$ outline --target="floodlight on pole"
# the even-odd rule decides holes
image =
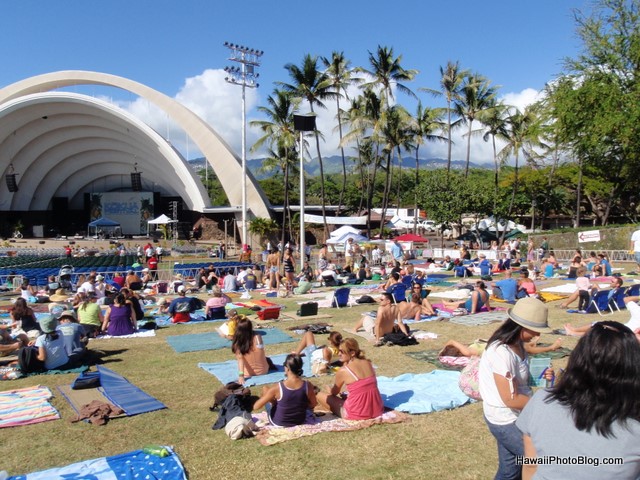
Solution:
[[[242,180],[241,184],[242,192],[242,242],[247,243],[247,192],[246,177],[247,173],[246,168],[246,111],[245,92],[246,88],[257,88],[259,85],[256,81],[259,76],[255,69],[260,65],[260,58],[264,52],[224,41],[224,46],[230,50],[230,61],[237,62],[240,66],[225,67],[225,72],[229,75],[224,79],[229,83],[242,86],[242,144],[241,148],[242,166]]]
[[[300,182],[300,238],[299,242],[300,262],[301,271],[304,271],[305,247],[305,224],[304,220],[305,210],[305,191],[303,138],[304,132],[315,131],[315,116],[294,115],[294,130],[299,131],[299,140]]]

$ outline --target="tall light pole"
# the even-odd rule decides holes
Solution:
[[[246,116],[245,93],[246,88],[257,88],[259,85],[256,81],[259,75],[255,70],[260,64],[260,58],[264,52],[224,41],[224,46],[230,50],[230,55],[229,60],[240,64],[240,66],[225,67],[225,71],[229,75],[224,79],[230,83],[242,86],[242,144],[241,148],[242,166],[242,242],[247,242],[247,207],[246,170]]]
[[[305,224],[304,220],[305,210],[305,188],[304,171],[303,138],[304,132],[315,130],[315,116],[294,115],[294,130],[299,131],[299,135],[300,187],[300,238],[299,242],[300,262],[301,271],[304,271],[305,247]]]

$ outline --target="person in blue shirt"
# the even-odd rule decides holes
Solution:
[[[508,302],[515,302],[518,285],[516,280],[512,278],[512,270],[506,270],[504,279],[499,281],[493,282],[493,293],[494,297],[504,300]]]
[[[479,256],[478,268],[480,269],[480,275],[483,276],[491,276],[492,269],[492,265],[490,261],[486,258],[486,255],[481,253]]]
[[[611,276],[612,272],[612,268],[610,263],[605,254],[601,253],[598,256],[600,260],[600,264],[603,268],[603,275],[609,277],[607,276]]]

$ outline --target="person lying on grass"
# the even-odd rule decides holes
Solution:
[[[308,413],[317,405],[315,387],[312,383],[302,379],[303,371],[303,361],[300,355],[292,353],[287,356],[284,363],[285,380],[271,387],[263,387],[261,397],[254,405],[253,410],[258,410],[264,406],[271,424],[278,427],[289,427],[304,424]]]
[[[467,346],[455,340],[449,340],[439,353],[439,356],[471,357],[476,356],[481,356],[487,345],[486,341],[478,340]],[[540,337],[534,337],[531,341],[524,343],[524,349],[529,355],[533,355],[557,350],[562,347],[562,339],[560,338],[555,340],[554,344],[547,346],[539,346],[537,343]]]
[[[329,344],[322,346],[317,346],[314,335],[311,331],[306,331],[293,354],[300,355],[303,351],[306,357],[311,359],[312,374],[317,375],[326,374],[333,357],[338,356],[339,346],[342,340],[342,335],[338,332],[334,331],[329,334],[328,340]]]
[[[316,396],[320,405],[342,418],[350,420],[362,420],[375,418],[383,414],[384,408],[381,396],[378,387],[374,368],[370,360],[366,359],[364,352],[360,350],[358,342],[352,338],[346,338],[340,345],[339,353],[343,366],[336,374],[334,385],[326,387],[325,392],[318,392]],[[347,395],[340,394],[344,386]]]
[[[489,301],[489,295],[486,289],[485,283],[481,281],[477,281],[475,284],[474,290],[469,298],[465,302],[455,301],[443,301],[443,305],[447,308],[451,308],[455,309],[460,308],[465,308],[469,314],[474,314],[480,312],[481,308],[485,305],[489,311],[490,310]]]

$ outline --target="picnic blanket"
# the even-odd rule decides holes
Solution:
[[[443,298],[453,300],[461,300],[459,301],[466,300],[471,295],[471,291],[465,288],[461,288],[463,289],[458,289],[448,290],[437,292],[431,292],[429,297]]]
[[[359,336],[373,343],[376,339],[374,335],[364,330],[360,330],[356,331],[355,329],[351,328],[344,328],[343,330],[351,334]]]
[[[544,302],[550,302],[567,298],[570,295],[566,294],[563,294],[547,292],[542,292],[541,291],[540,296]]]
[[[208,350],[214,350],[231,347],[231,341],[221,336],[216,332],[208,332],[204,333],[171,336],[167,337],[167,341],[176,353],[181,353]],[[272,344],[285,343],[294,341],[293,337],[283,331],[276,328],[261,330],[255,330],[255,333],[261,335],[264,344]]]
[[[82,478],[95,480],[134,479],[157,479],[186,480],[187,476],[178,456],[170,447],[164,446],[170,456],[161,457],[145,453],[142,449],[118,455],[93,459],[79,462],[62,467],[58,467],[25,475],[8,477],[11,480],[51,480],[78,479]]]
[[[17,365],[9,365],[0,367],[0,380],[11,380],[29,376],[43,375],[74,374],[86,371],[90,367],[86,366],[81,366],[64,370],[56,369],[48,370],[44,370],[40,372],[33,372],[26,374],[22,373]]]
[[[268,423],[267,416],[265,412],[253,415],[253,420],[261,427],[256,437],[261,444],[267,446],[316,434],[326,432],[351,431],[358,430],[381,424],[390,424],[410,421],[409,415],[401,412],[391,410],[384,413],[379,417],[368,420],[347,420],[337,417],[331,413],[327,413],[321,416],[312,415],[308,415],[305,424],[292,427],[274,427]]]
[[[19,389],[0,392],[0,428],[4,428],[39,423],[59,419],[60,416],[57,410],[47,401],[53,396],[49,388],[40,386]]]
[[[238,377],[238,364],[236,359],[218,363],[198,363],[198,367],[215,376],[223,385],[232,381],[237,381]],[[271,359],[278,369],[263,375],[245,378],[245,386],[263,385],[265,384],[276,383],[284,379],[284,367],[282,366],[288,354],[270,355]],[[313,376],[308,358],[303,356],[303,377],[309,377]]]
[[[413,414],[427,413],[448,409],[457,408],[470,402],[470,398],[460,390],[458,383],[460,372],[435,370],[428,373],[413,374],[409,373],[392,378],[382,377],[377,378],[378,385],[385,407]]]
[[[486,325],[495,322],[502,322],[506,320],[508,316],[506,311],[492,311],[490,312],[484,312],[473,314],[458,316],[453,316],[448,320],[453,323],[469,326],[473,326]]]

